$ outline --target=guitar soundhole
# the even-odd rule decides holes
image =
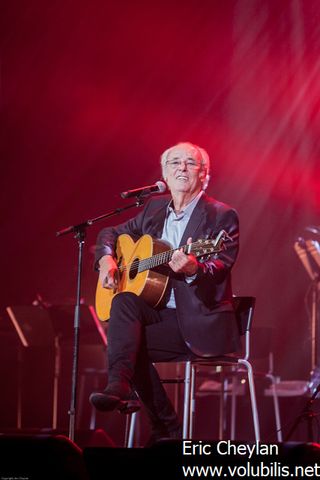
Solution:
[[[129,274],[129,278],[132,280],[137,276],[139,268],[139,259],[137,258],[135,258],[132,263],[130,269]]]

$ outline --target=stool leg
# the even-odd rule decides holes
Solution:
[[[133,448],[134,444],[134,436],[137,418],[138,412],[135,412],[130,415],[127,415],[126,421],[125,438],[125,447],[128,448]]]
[[[190,392],[191,390],[190,399],[190,408],[189,429],[189,438],[192,439],[193,435],[194,422],[195,418],[196,397],[195,392],[196,372],[196,367],[193,365],[191,365],[191,379]]]
[[[96,426],[96,410],[92,405],[91,407],[91,411],[89,427],[90,430],[95,430]],[[96,375],[94,378],[94,382],[93,387],[94,391],[98,389],[98,378]]]
[[[225,415],[227,399],[227,380],[224,375],[223,371],[222,371],[220,376],[221,382],[220,398],[219,411],[219,439],[222,440],[224,439],[224,435],[226,430],[226,415]]]
[[[181,392],[180,383],[178,382],[175,383],[174,392],[174,407],[176,412],[178,412],[179,409],[181,404]],[[182,370],[181,368],[182,364],[178,362],[176,366],[176,377],[179,381],[181,379],[183,374],[181,371]]]
[[[254,383],[253,370],[251,365],[250,362],[244,359],[239,359],[239,363],[245,366],[247,370],[249,387],[251,403],[252,412],[254,428],[255,435],[255,439],[257,442],[260,441],[260,428],[258,414],[256,398],[255,391]]]
[[[268,377],[271,381],[271,387],[273,400],[275,416],[276,427],[277,439],[279,442],[283,442],[280,414],[279,401],[276,389],[276,381],[275,377],[271,374],[266,375],[268,376]]]
[[[94,407],[92,407],[91,410],[90,422],[89,426],[89,430],[95,430],[96,426],[96,411]]]
[[[190,398],[191,394],[190,390],[191,382],[191,361],[187,361],[185,365],[185,369],[184,390],[184,398],[183,421],[183,439],[189,438],[188,437],[189,432],[190,416]]]
[[[235,440],[235,435],[236,415],[236,410],[237,396],[236,394],[237,380],[234,374],[232,380],[232,388],[231,407],[231,427],[230,438],[231,440]]]

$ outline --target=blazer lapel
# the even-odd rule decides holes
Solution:
[[[167,201],[164,205],[154,212],[150,229],[150,235],[154,237],[159,239],[161,237],[165,220],[167,209],[168,202]]]
[[[204,230],[204,225],[207,217],[206,212],[206,203],[205,194],[203,194],[199,200],[196,206],[193,211],[190,219],[183,235],[181,239],[180,246],[182,246],[186,244],[188,237],[192,237],[193,242],[200,237],[199,236]]]

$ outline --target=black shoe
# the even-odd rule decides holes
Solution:
[[[141,405],[139,400],[131,398],[127,400],[122,400],[120,405],[117,407],[119,412],[122,414],[129,415],[138,411],[141,409]]]
[[[104,392],[95,392],[90,395],[89,400],[90,402],[97,410],[106,412],[107,411],[120,410],[118,411],[124,414],[130,414],[135,412],[140,409],[140,403],[136,396],[134,398],[130,388],[122,383],[115,383],[108,385]]]

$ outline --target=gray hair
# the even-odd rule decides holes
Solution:
[[[166,164],[168,156],[172,149],[177,148],[175,147],[186,145],[195,149],[199,152],[201,161],[201,167],[206,170],[206,175],[202,185],[202,190],[205,190],[207,188],[210,178],[210,159],[208,154],[206,150],[202,148],[197,145],[190,142],[180,142],[170,147],[163,152],[160,158],[163,178],[165,179],[165,174]]]

